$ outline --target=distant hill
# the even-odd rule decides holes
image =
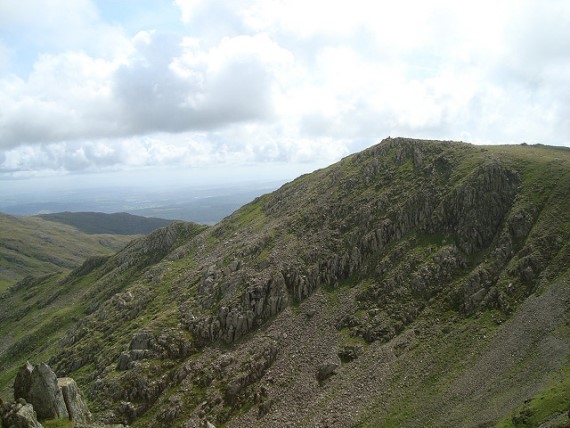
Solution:
[[[121,249],[129,242],[141,234],[125,235],[97,234],[89,234],[83,233],[71,226],[46,220],[39,217],[29,217],[13,216],[0,213],[0,291],[27,276],[37,276],[68,271],[80,265],[89,257],[99,255],[109,255]]]
[[[87,234],[107,234],[132,235],[147,234],[158,228],[169,225],[174,220],[168,220],[159,218],[145,217],[130,214],[122,212],[109,214],[97,212],[66,212],[38,215],[38,217],[51,221],[66,224],[74,227]]]

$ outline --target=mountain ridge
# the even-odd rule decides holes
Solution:
[[[173,222],[173,220],[164,219],[152,217],[144,217],[131,214],[125,212],[113,213],[108,214],[99,212],[67,212],[41,214],[36,216],[49,221],[62,223],[72,226],[85,233],[90,234],[107,234],[130,235],[145,235],[160,227],[164,227]]]
[[[141,426],[200,426],[208,421],[229,426],[488,426],[523,426],[534,417],[550,417],[569,408],[567,376],[559,382],[555,374],[568,373],[569,337],[567,316],[570,303],[568,275],[570,219],[570,157],[565,151],[533,146],[473,146],[463,143],[394,138],[353,155],[332,166],[301,177],[270,194],[259,197],[213,227],[174,224],[140,240],[108,260],[99,260],[60,281],[100,290],[83,303],[84,316],[66,333],[49,362],[60,375],[72,375],[85,389],[93,410],[103,421]],[[555,396],[557,404],[547,408],[536,397]],[[521,355],[496,368],[516,348]],[[549,319],[539,315],[547,307],[557,308]],[[541,320],[533,331],[526,326],[531,319]],[[541,358],[549,357],[550,365],[540,367]]]
[[[48,221],[35,217],[13,216],[0,213],[0,292],[7,287],[28,276],[40,276],[58,272],[68,271],[80,265],[86,257],[97,255],[111,254],[119,250],[131,240],[140,235],[120,236],[102,233],[89,235],[83,234],[73,227]]]

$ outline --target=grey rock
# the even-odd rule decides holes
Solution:
[[[14,393],[18,410],[26,407],[29,402],[40,419],[53,419],[64,418],[73,420],[77,424],[85,424],[91,422],[91,415],[74,380],[70,378],[58,378],[48,365],[44,363],[34,366],[27,363],[19,370],[14,383]]]
[[[42,363],[32,368],[29,387],[26,391],[21,390],[28,380],[26,377],[28,372],[28,366],[25,371],[22,368],[18,374],[22,373],[23,379],[16,377],[15,385],[18,384],[18,391],[23,396],[14,398],[23,398],[29,403],[33,405],[38,417],[42,419],[68,418],[69,416],[62,394],[57,383],[57,377],[47,364]]]
[[[17,400],[21,398],[25,398],[31,386],[33,366],[27,361],[24,366],[21,367],[16,376],[14,384],[14,399]]]
[[[117,369],[121,371],[124,371],[128,369],[131,362],[131,357],[129,353],[127,352],[122,352],[119,358],[119,363],[118,361]]]
[[[234,261],[230,263],[229,268],[230,272],[234,272],[240,269],[242,266],[241,262],[237,260],[234,260]]]
[[[362,353],[363,347],[360,343],[356,345],[345,345],[339,350],[338,355],[342,362],[350,362],[356,359]]]
[[[63,396],[70,419],[77,423],[89,423],[91,420],[91,414],[75,381],[71,378],[65,377],[67,378],[58,378],[57,382]]]
[[[129,423],[133,421],[137,415],[137,410],[134,404],[130,402],[121,402],[119,406],[117,408],[117,412],[125,417]]]
[[[258,409],[258,416],[261,417],[267,414],[269,411],[273,403],[274,402],[270,399],[266,400],[259,404]]]
[[[154,336],[148,331],[141,331],[133,334],[131,339],[130,350],[145,350],[150,349],[154,341]]]
[[[323,384],[323,382],[330,378],[335,372],[338,367],[338,364],[334,362],[327,362],[325,363],[320,365],[317,372],[316,377],[319,383],[319,384]]]
[[[12,402],[14,403],[7,404],[2,407],[1,414],[1,418],[2,426],[12,428],[43,428],[43,426],[38,422],[37,417],[32,405],[28,403],[23,405],[19,402]]]

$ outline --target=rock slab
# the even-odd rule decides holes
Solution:
[[[69,414],[69,418],[77,423],[86,424],[91,421],[91,414],[75,381],[72,378],[66,377],[64,378],[58,378],[57,383],[62,393],[68,414]]]
[[[33,410],[39,419],[56,419],[63,418],[72,420],[79,424],[85,424],[91,421],[91,415],[74,380],[70,378],[62,378],[58,379],[56,375],[47,364],[43,363],[33,366],[28,362],[19,370],[14,382],[14,399],[25,401]]]
[[[28,403],[32,404],[38,418],[43,419],[69,418],[69,417],[62,393],[57,384],[57,377],[48,365],[44,363],[39,364],[34,367],[28,363],[19,370],[14,383],[14,399],[24,398]]]
[[[3,426],[13,428],[43,428],[43,426],[38,422],[37,417],[32,405],[21,399],[16,402],[8,403],[2,406],[0,410],[0,418]]]

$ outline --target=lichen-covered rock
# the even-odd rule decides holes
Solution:
[[[120,354],[119,360],[117,366],[117,370],[122,371],[126,370],[129,368],[132,361],[130,354],[131,353],[125,352],[124,352]]]
[[[338,364],[335,362],[325,362],[319,366],[317,372],[316,377],[320,385],[321,384],[322,384],[333,375],[338,367]]]
[[[68,418],[69,416],[62,394],[58,386],[57,377],[47,364],[42,363],[34,367],[30,371],[30,366],[28,362],[26,365],[20,369],[14,383],[14,387],[15,399],[23,398],[33,405],[39,419],[47,419]]]
[[[13,387],[14,387],[14,399],[22,398],[26,397],[31,386],[32,378],[32,372],[34,368],[29,362],[26,362],[20,369],[17,374]]]
[[[78,424],[85,424],[91,422],[91,414],[75,381],[71,378],[66,377],[64,378],[58,378],[57,382],[63,396],[69,416],[69,418]]]
[[[22,399],[15,402],[4,404],[0,410],[0,418],[3,427],[12,428],[43,428],[43,426],[38,422],[37,417],[32,404],[26,402]]]
[[[346,363],[355,360],[361,354],[363,349],[363,345],[359,344],[354,345],[345,345],[339,350],[338,355],[342,362]]]
[[[148,331],[141,331],[133,334],[131,341],[130,348],[132,350],[145,350],[150,349],[154,342],[154,336]]]
[[[56,419],[63,418],[72,420],[77,424],[85,424],[91,422],[91,415],[83,399],[80,391],[74,380],[70,378],[58,378],[48,365],[43,363],[33,367],[28,361],[19,371],[14,382],[14,398],[21,403],[30,403],[39,419]]]

